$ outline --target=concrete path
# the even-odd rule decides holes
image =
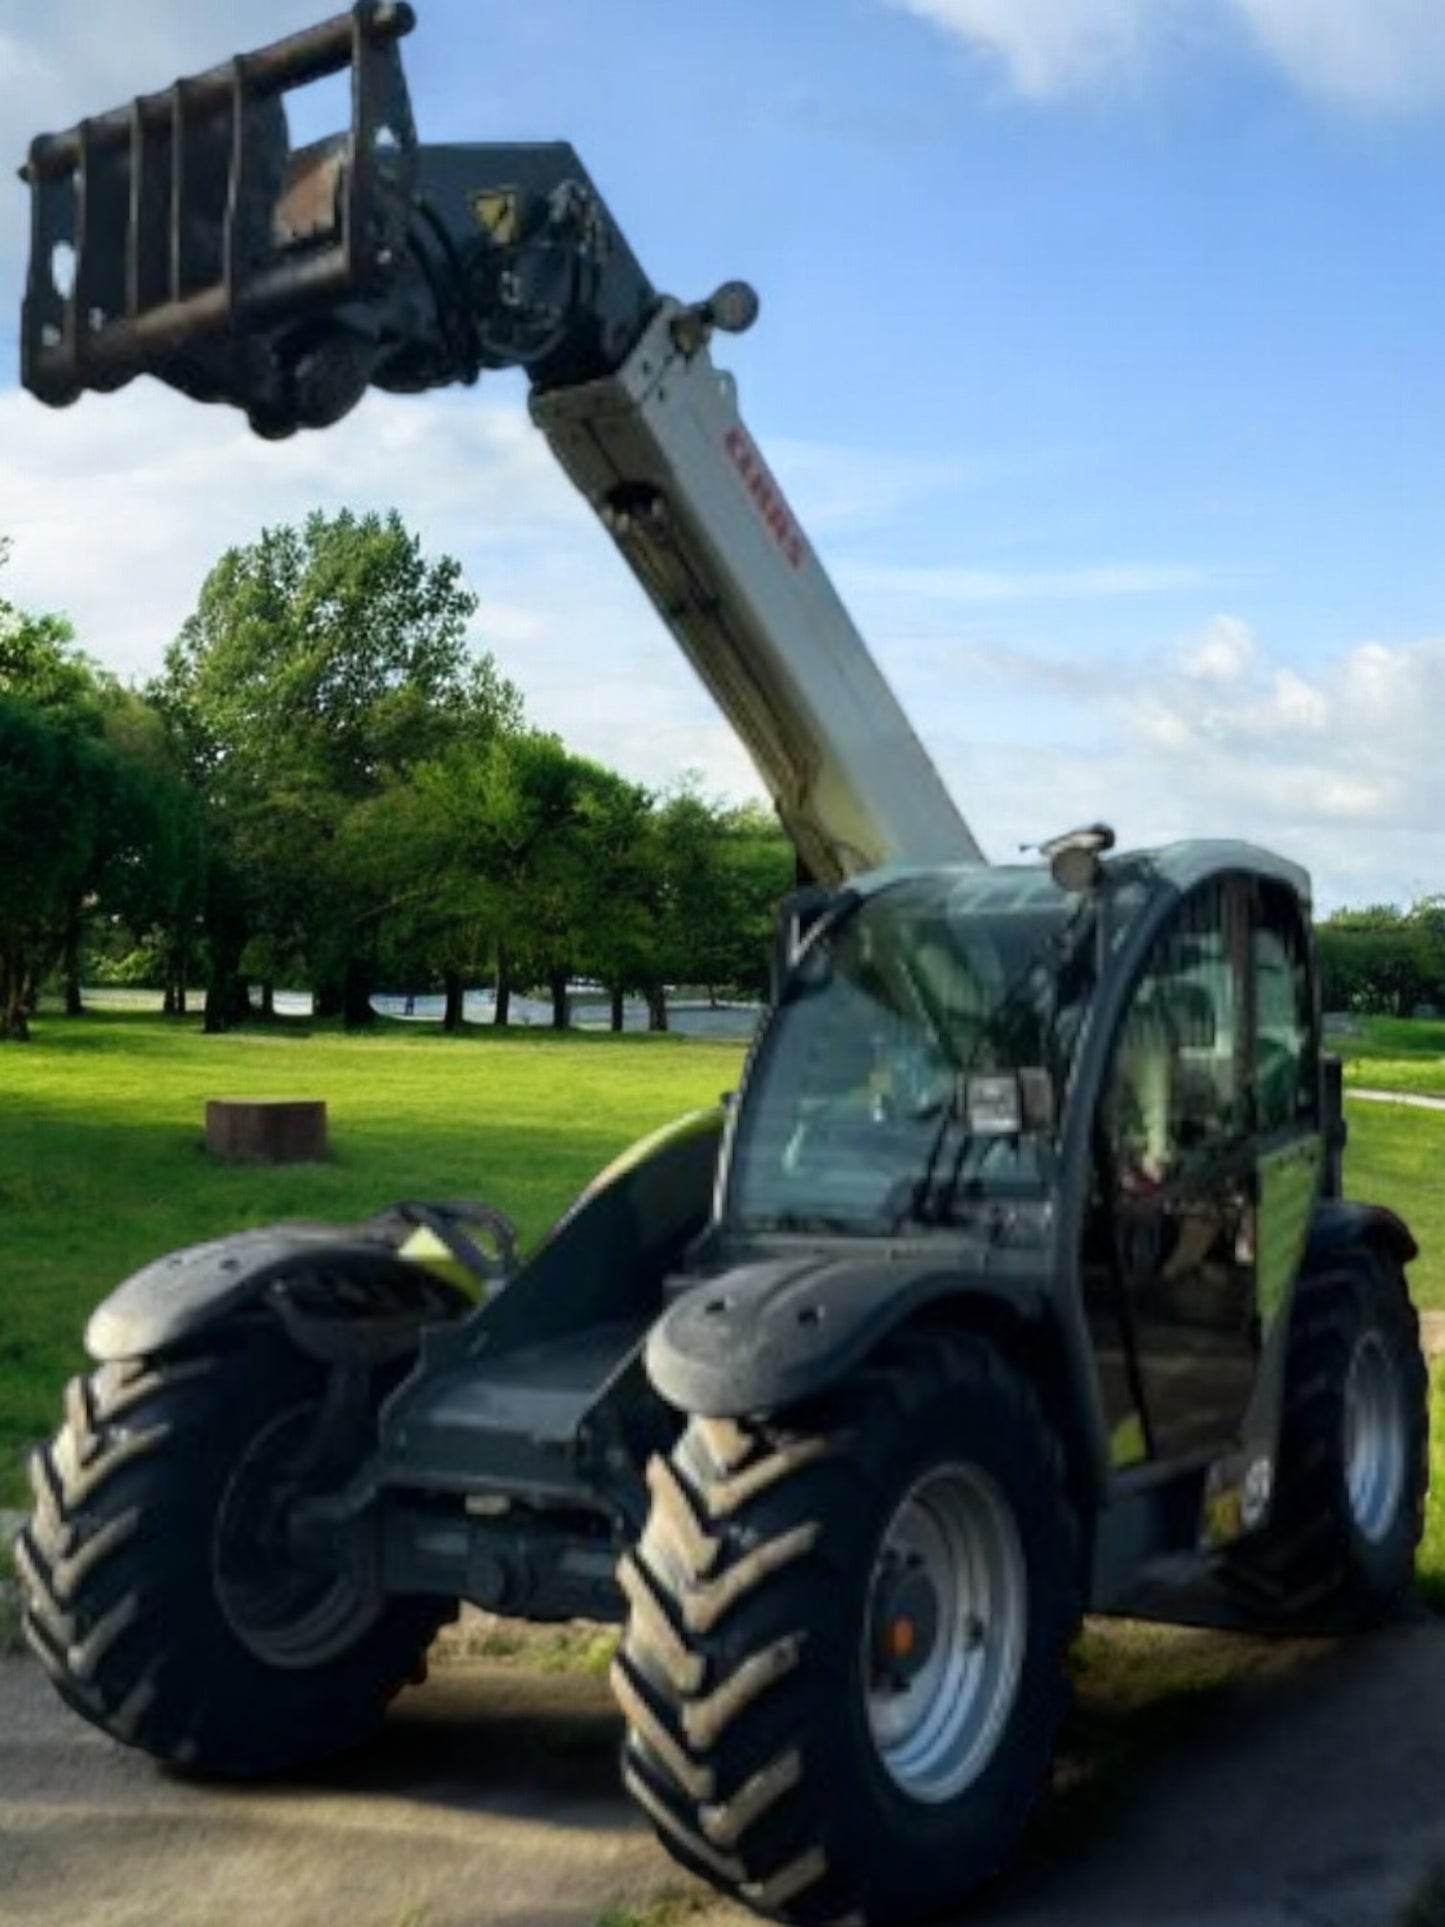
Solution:
[[[592,1927],[607,1904],[624,1896],[644,1898],[678,1886],[673,1868],[619,1794],[616,1772],[617,1723],[603,1683],[452,1666],[397,1704],[382,1738],[343,1766],[295,1783],[238,1789],[189,1782],[114,1744],[68,1713],[29,1660],[0,1661],[0,1921],[16,1927],[463,1927]]]
[[[1108,1770],[1108,1722],[1081,1722],[1082,1784],[1058,1792],[1029,1854],[969,1921],[974,1927],[1216,1927],[1396,1927],[1406,1904],[1445,1857],[1445,1624],[1422,1613],[1406,1623],[1354,1639],[1278,1642],[1281,1667],[1200,1703],[1162,1703],[1146,1726],[1155,1728],[1116,1779]],[[1431,1927],[1445,1927],[1443,1911],[1431,1916]],[[1205,1643],[1231,1636],[1199,1634]]]
[[[675,1870],[619,1795],[614,1769],[619,1727],[602,1682],[456,1664],[398,1702],[381,1740],[344,1766],[303,1782],[240,1790],[191,1784],[112,1744],[66,1713],[30,1661],[0,1661],[0,1921],[36,1927],[596,1927],[608,1907],[691,1893],[700,1902],[687,1927],[737,1927],[747,1916],[711,1903]],[[1182,1694],[1121,1716],[1087,1697],[1064,1738],[1056,1790],[1019,1863],[964,1919],[972,1927],[1388,1927],[1445,1849],[1445,1623],[1423,1616],[1355,1641],[1276,1642],[1240,1681],[1213,1695]],[[1208,1661],[1228,1635],[1172,1633]]]
[[[1422,1093],[1409,1093],[1349,1085],[1345,1087],[1346,1099],[1361,1099],[1373,1102],[1392,1103],[1435,1111],[1445,1110],[1445,1096]]]

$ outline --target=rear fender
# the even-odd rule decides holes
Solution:
[[[1402,1218],[1386,1207],[1328,1198],[1317,1207],[1311,1220],[1302,1269],[1315,1273],[1346,1252],[1364,1247],[1376,1249],[1403,1266],[1418,1255],[1418,1245]]]
[[[380,1363],[414,1349],[418,1325],[454,1316],[471,1302],[468,1296],[425,1264],[401,1257],[397,1245],[412,1229],[406,1221],[388,1219],[357,1226],[286,1224],[245,1231],[184,1248],[153,1262],[123,1282],[93,1312],[85,1332],[86,1349],[99,1363],[177,1350],[209,1327],[261,1310],[278,1317],[301,1349],[329,1358],[344,1355],[359,1362]]]

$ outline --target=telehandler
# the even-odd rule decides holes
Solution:
[[[690,304],[657,292],[568,146],[418,145],[398,50],[415,20],[401,0],[361,0],[352,12],[31,145],[32,246],[22,328],[24,384],[55,406],[149,373],[196,399],[240,406],[262,436],[328,426],[375,387],[408,392],[525,368],[533,418],[753,756],[809,878],[780,908],[771,1003],[731,1103],[665,1128],[606,1170],[529,1254],[491,1208],[405,1203],[357,1226],[283,1223],[160,1257],[98,1306],[57,1438],[33,1457],[34,1511],[17,1544],[29,1641],[66,1701],[104,1730],[165,1760],[221,1775],[281,1774],[363,1738],[461,1600],[519,1618],[615,1621],[625,1784],[681,1864],[762,1912],[796,1923],[909,1921],[955,1904],[1009,1859],[1047,1775],[1066,1696],[1066,1652],[1084,1610],[1167,1615],[1203,1585],[1254,1624],[1367,1623],[1409,1588],[1426,1487],[1426,1382],[1404,1269],[1417,1247],[1397,1216],[1342,1198],[1339,1067],[1323,1057],[1307,878],[1293,863],[1241,842],[1192,842],[1121,856],[1102,825],[1053,838],[1032,864],[988,865],[873,662],[711,358],[712,336],[751,324],[758,301],[742,282]],[[334,71],[350,70],[350,128],[293,152],[286,95]]]

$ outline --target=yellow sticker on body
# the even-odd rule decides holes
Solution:
[[[472,211],[477,223],[496,245],[504,247],[515,245],[520,239],[520,196],[516,188],[474,190],[469,197]]]

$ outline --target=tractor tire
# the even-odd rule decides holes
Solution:
[[[1363,1250],[1327,1273],[1302,1280],[1293,1309],[1273,1507],[1261,1533],[1240,1542],[1227,1559],[1226,1576],[1236,1597],[1262,1622],[1286,1626],[1360,1626],[1376,1621],[1402,1602],[1412,1586],[1415,1551],[1422,1534],[1428,1477],[1428,1376],[1420,1348],[1418,1320],[1400,1266],[1385,1254]]]
[[[64,1427],[30,1462],[35,1510],[14,1545],[28,1641],[65,1701],[112,1736],[176,1765],[229,1777],[285,1773],[349,1748],[371,1734],[398,1688],[424,1674],[426,1650],[440,1623],[454,1611],[448,1601],[375,1597],[346,1575],[301,1567],[287,1559],[279,1525],[288,1477],[321,1399],[325,1374],[272,1328],[256,1321],[206,1333],[206,1350],[105,1364],[67,1388]]]
[[[650,1463],[650,1519],[619,1575],[631,1609],[612,1680],[627,1721],[623,1778],[681,1865],[757,1910],[794,1923],[910,1921],[957,1903],[1007,1860],[1048,1777],[1055,1735],[1069,1698],[1064,1659],[1081,1611],[1079,1527],[1064,1484],[1063,1454],[1029,1383],[984,1339],[906,1337],[824,1404],[776,1423],[691,1419],[670,1457]]]

